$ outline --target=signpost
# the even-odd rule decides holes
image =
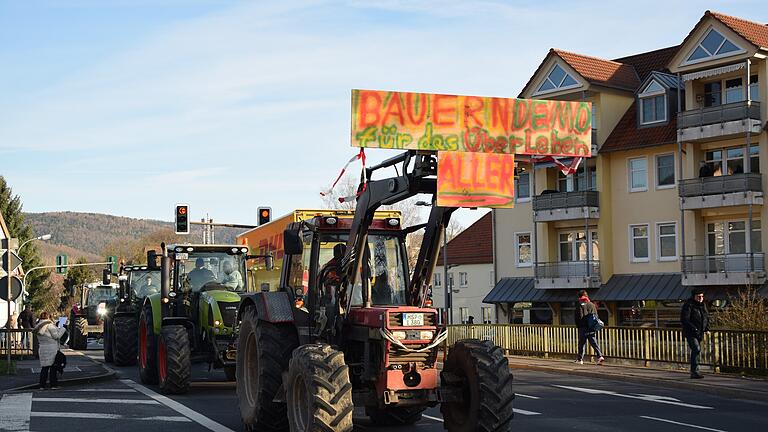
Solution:
[[[20,286],[20,282],[17,277],[11,276],[11,272],[15,270],[21,264],[21,260],[13,250],[19,247],[18,239],[15,238],[3,239],[3,246],[6,250],[3,260],[3,267],[7,276],[0,280],[0,287],[5,287],[5,296],[7,303],[6,339],[7,349],[7,366],[8,374],[11,374],[11,345],[10,341],[11,329],[11,298],[17,298],[12,296],[15,280]],[[19,294],[20,294],[23,287],[19,287]]]

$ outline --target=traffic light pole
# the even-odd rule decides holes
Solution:
[[[11,375],[11,305],[11,284],[12,280],[11,275],[11,269],[9,268],[7,272],[7,287],[6,285],[7,293],[7,320],[6,324],[7,328],[6,336],[7,352],[7,361],[6,366],[8,375]],[[7,260],[6,262],[11,263],[11,254],[12,250],[10,242],[6,250]],[[23,291],[23,284],[22,289]]]
[[[91,263],[81,263],[61,265],[52,265],[40,266],[31,268],[25,272],[23,279],[22,287],[26,290],[26,277],[33,271],[41,269],[58,268],[65,268],[74,267],[89,266],[106,265],[110,265],[114,262],[108,261],[109,262]]]

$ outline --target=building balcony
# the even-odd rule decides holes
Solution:
[[[765,253],[753,253],[751,254],[732,254],[708,256],[682,256],[682,284],[686,286],[717,285],[750,285],[754,286],[761,285],[766,281],[765,264]]]
[[[584,219],[595,219],[599,218],[599,193],[596,191],[580,191],[576,192],[562,192],[544,193],[533,198],[534,222],[545,222],[565,220]]]
[[[760,173],[743,173],[724,176],[704,177],[681,180],[679,184],[679,191],[681,210],[691,210],[746,205],[750,204],[757,205],[763,205],[762,177]]]
[[[762,122],[760,112],[760,103],[752,100],[748,107],[746,101],[741,101],[717,106],[685,111],[678,115],[677,126],[683,141],[710,141],[728,137],[735,137],[744,135],[749,131],[753,134],[760,134]]]
[[[601,284],[599,261],[566,261],[564,262],[543,262],[535,263],[534,269],[535,281],[535,288],[540,289],[584,289],[599,288]]]

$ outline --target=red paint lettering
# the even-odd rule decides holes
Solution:
[[[363,129],[369,126],[378,126],[380,121],[380,113],[382,102],[380,94],[376,92],[366,91],[360,91],[359,96],[358,109],[359,129]],[[370,121],[368,117],[372,117]]]
[[[433,102],[433,118],[435,126],[453,126],[456,122],[456,102],[457,96],[453,95],[434,95]]]
[[[389,116],[396,116],[398,120],[398,125],[404,125],[405,121],[403,111],[402,102],[400,98],[400,94],[396,92],[392,92],[386,111],[382,121],[382,125],[388,124]]]
[[[509,105],[510,99],[491,98],[491,125],[494,130],[499,127],[503,128],[505,134],[509,134],[509,116],[510,112]]]
[[[427,98],[425,94],[418,94],[418,99],[414,101],[414,93],[406,93],[406,110],[409,121],[416,126],[421,125],[425,120],[428,109],[427,102]]]
[[[469,96],[465,98],[464,115],[464,119],[465,127],[470,127],[469,122],[470,118],[474,121],[474,125],[479,127],[483,126],[482,118],[477,116],[478,112],[482,113],[484,106],[484,100],[479,97]]]

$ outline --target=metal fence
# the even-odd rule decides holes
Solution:
[[[745,273],[755,271],[765,271],[765,257],[764,253],[753,253],[751,254],[732,254],[705,256],[697,255],[687,255],[682,257],[682,273],[698,274],[719,273]],[[750,260],[752,261],[750,266]]]
[[[35,339],[32,329],[12,329],[9,334],[7,329],[3,328],[0,331],[0,354],[3,359],[7,356],[9,347],[10,345],[11,357],[33,356]]]
[[[570,261],[548,262],[536,262],[534,268],[535,277],[544,279],[561,278],[600,277],[600,268],[599,261],[591,260],[593,261]]]
[[[575,326],[532,325],[518,324],[493,324],[491,325],[458,325],[450,326],[447,342],[449,346],[459,339],[472,338],[491,340],[509,354],[546,356],[577,356],[578,331]],[[607,327],[598,333],[597,339],[605,357],[641,361],[648,365],[652,362],[661,362],[686,364],[690,361],[688,345],[680,329]],[[708,333],[702,342],[701,364],[722,370],[768,373],[768,332],[725,330],[715,330]]]
[[[595,191],[578,191],[574,192],[566,192],[544,193],[533,198],[533,210],[536,211],[580,207],[599,207],[599,192]]]
[[[746,101],[741,101],[710,107],[706,107],[694,110],[687,110],[677,116],[678,128],[698,127],[749,118],[758,120],[761,118],[760,113],[760,103],[753,100],[748,108]]]
[[[741,173],[730,175],[703,177],[681,180],[679,184],[679,196],[685,198],[732,193],[747,192],[747,191],[758,192],[762,192],[762,175],[759,173]]]

